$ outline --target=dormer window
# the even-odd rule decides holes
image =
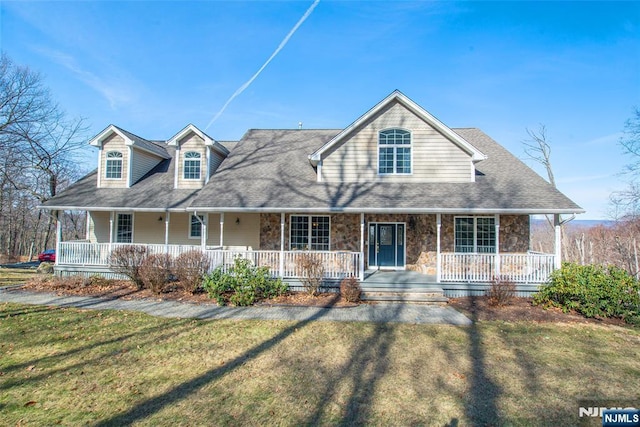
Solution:
[[[186,152],[184,156],[183,172],[183,176],[185,180],[199,180],[201,176],[201,154],[197,152]]]
[[[106,179],[122,179],[122,173],[123,153],[116,151],[109,151],[106,155],[106,166],[105,175]]]
[[[401,129],[387,129],[379,132],[378,159],[378,171],[379,175],[404,174],[408,175],[412,173],[411,160],[411,132]]]

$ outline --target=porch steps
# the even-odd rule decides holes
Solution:
[[[410,303],[433,304],[443,304],[448,302],[448,298],[444,296],[444,292],[442,288],[430,287],[426,288],[410,287],[402,288],[397,286],[389,287],[369,287],[363,286],[362,289],[361,299],[364,301],[389,302]]]

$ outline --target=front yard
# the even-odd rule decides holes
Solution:
[[[26,282],[36,275],[36,271],[34,267],[34,269],[3,268],[0,268],[0,287],[9,286],[11,285],[22,284]]]
[[[355,323],[264,321],[208,321],[163,319],[130,312],[93,311],[0,304],[0,415],[5,425],[121,425],[133,423],[144,425],[288,425],[326,424],[419,425],[557,425],[578,424],[578,398],[637,399],[640,379],[640,333],[638,329],[585,324],[483,321],[467,327]]]

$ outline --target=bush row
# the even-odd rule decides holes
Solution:
[[[150,289],[156,293],[162,293],[167,283],[174,278],[181,282],[184,287],[194,293],[201,291],[204,276],[210,268],[210,260],[200,251],[196,250],[185,252],[174,258],[167,254],[149,254],[146,247],[133,245],[118,247],[112,251],[109,259],[110,267],[114,272],[124,275],[134,282],[138,289]]]
[[[553,272],[548,285],[544,286],[534,297],[534,304],[549,307],[559,307],[565,312],[574,310],[587,317],[613,317],[623,319],[626,323],[640,324],[640,282],[624,270],[614,266],[604,267],[592,265],[579,265],[571,263],[564,263],[562,268]]]

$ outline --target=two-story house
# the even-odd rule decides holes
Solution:
[[[196,246],[220,262],[227,256],[239,253],[271,268],[273,274],[288,278],[297,278],[296,255],[309,250],[323,257],[328,279],[354,275],[363,279],[367,272],[381,269],[414,270],[439,283],[486,283],[496,275],[507,276],[522,284],[543,282],[560,260],[559,215],[580,213],[584,211],[478,128],[451,129],[399,91],[395,91],[344,129],[301,130],[250,130],[237,142],[217,142],[191,124],[167,141],[149,141],[111,125],[89,142],[98,148],[99,168],[42,206],[51,210],[87,210],[89,222],[86,242],[59,242],[57,271],[106,271],[109,251],[117,244],[145,244],[153,251],[176,253]],[[529,216],[537,214],[554,215],[558,237],[554,255],[529,252]]]

